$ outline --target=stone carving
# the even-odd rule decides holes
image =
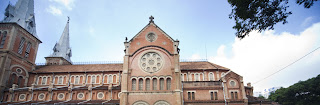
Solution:
[[[140,65],[141,69],[149,73],[153,73],[159,71],[162,67],[164,62],[159,54],[154,52],[150,52],[145,54],[141,57],[140,61]]]

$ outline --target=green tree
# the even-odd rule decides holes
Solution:
[[[234,19],[236,24],[232,27],[237,30],[236,35],[236,36],[241,39],[245,37],[253,30],[257,30],[260,32],[266,30],[274,29],[274,25],[280,22],[280,23],[284,24],[287,23],[287,17],[292,13],[291,11],[287,11],[288,5],[288,0],[228,0],[229,4],[231,4],[232,8],[232,12],[228,15],[230,19]],[[301,5],[303,4],[305,8],[310,8],[317,0],[296,0],[297,4]]]
[[[273,101],[277,102],[283,105],[320,105],[320,75],[319,75],[316,77],[312,78],[305,81],[300,81],[297,83],[287,88],[281,88],[270,94],[269,99]]]

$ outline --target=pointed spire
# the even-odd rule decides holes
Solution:
[[[60,38],[59,42],[55,44],[54,48],[53,49],[54,52],[52,52],[54,53],[49,56],[51,57],[62,57],[68,61],[71,62],[70,56],[71,57],[72,55],[71,50],[69,42],[69,18],[68,16],[68,21]]]
[[[39,39],[36,33],[36,28],[34,12],[34,0],[18,0],[14,7],[9,3],[5,11],[5,18],[1,21],[4,22],[14,22],[18,24],[29,32],[37,38]]]

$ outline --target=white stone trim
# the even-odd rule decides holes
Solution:
[[[84,99],[82,98],[86,97],[84,95],[84,93],[78,93],[77,95],[77,99]],[[80,98],[79,95],[82,95],[82,97]]]
[[[38,100],[44,100],[45,98],[45,94],[44,93],[40,93],[38,96]],[[40,98],[41,95],[43,95],[43,98]]]
[[[103,99],[104,97],[104,93],[102,92],[98,92],[97,95],[97,99]],[[99,94],[102,94],[102,97],[99,97]]]
[[[22,101],[26,99],[26,94],[20,94],[19,96],[19,100]],[[23,98],[22,99],[22,97],[23,97]]]
[[[64,93],[59,93],[57,96],[58,101],[59,100],[63,100],[65,97]],[[64,97],[61,98],[58,96],[62,95]]]

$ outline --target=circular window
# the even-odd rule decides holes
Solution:
[[[63,93],[59,93],[58,95],[58,99],[61,100],[63,100],[64,96],[64,94]]]
[[[140,65],[141,69],[149,73],[151,73],[159,71],[162,67],[164,62],[159,54],[154,52],[150,52],[145,54],[141,57],[140,61]]]
[[[20,94],[19,96],[19,100],[25,100],[26,96],[25,94]]]
[[[17,70],[16,68],[16,72],[20,73],[21,75],[22,71],[22,70],[18,68]]]
[[[44,100],[45,94],[44,93],[40,93],[38,97],[39,100]]]
[[[235,81],[230,81],[230,85],[233,87],[236,85]]]
[[[103,92],[99,92],[97,95],[97,97],[98,99],[102,99],[104,96]]]
[[[151,32],[146,35],[146,40],[150,42],[154,42],[157,38],[157,35],[155,33]]]
[[[79,99],[83,99],[84,95],[84,93],[78,93],[77,98]]]

